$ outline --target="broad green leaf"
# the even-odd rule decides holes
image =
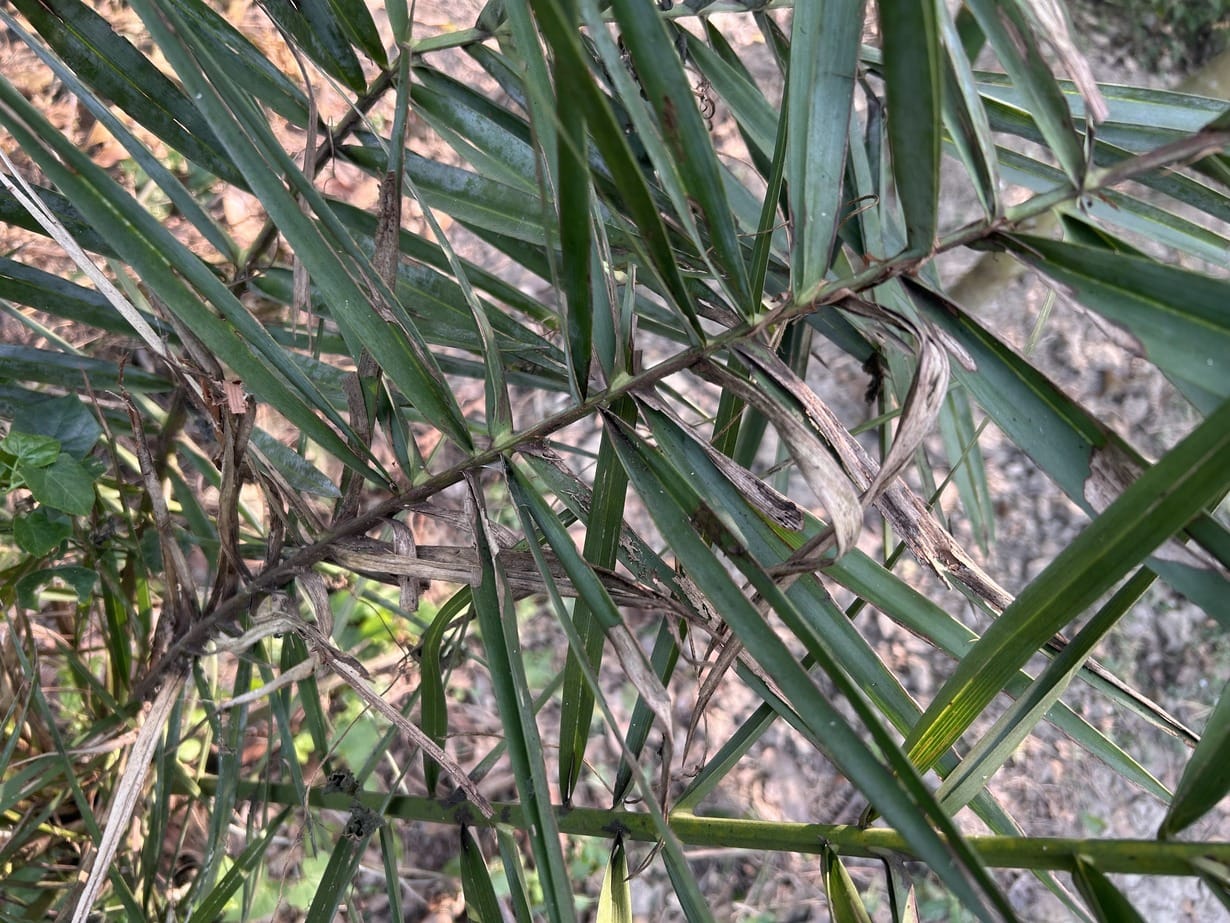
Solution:
[[[79,460],[84,459],[97,443],[102,434],[102,429],[94,413],[75,395],[64,395],[31,402],[21,408],[12,416],[10,433],[26,433],[42,435],[57,440],[60,450]]]
[[[458,282],[446,274],[452,265],[439,246],[404,230],[400,237],[400,250],[407,258],[398,269],[397,297],[431,345],[455,346],[477,354],[483,351],[475,332],[471,311]],[[564,376],[564,352],[533,328],[554,319],[554,314],[516,289],[469,261],[459,261],[470,284],[499,302],[483,301],[485,312],[500,341],[502,351],[508,352],[507,364],[515,366],[535,365]],[[348,229],[365,241],[375,235],[376,217],[347,204],[330,200],[329,205]],[[262,291],[288,305],[292,298],[290,272],[273,268],[254,281]],[[339,337],[332,340],[336,352],[346,351]],[[327,312],[328,304],[322,300],[316,302],[317,311]]]
[[[907,233],[907,248],[922,253],[929,253],[936,233],[938,209],[942,95],[941,88],[941,52],[935,0],[879,0],[879,20],[882,37],[882,65],[888,101],[888,132],[893,154],[893,173],[904,214]]]
[[[1230,471],[1222,462],[1230,447],[1230,401],[1225,402],[1186,438],[1132,484],[1025,589],[964,657],[906,741],[911,760],[922,769],[930,766],[944,749],[952,745],[1002,688],[1004,680],[1050,638],[1135,565],[1230,487]]]
[[[513,425],[510,398],[504,364],[486,308],[479,300],[467,277],[465,268],[432,210],[424,206],[424,217],[448,263],[466,306],[484,358],[483,371],[487,432],[494,440],[507,436]],[[399,63],[399,86],[396,98],[398,120],[395,137],[405,137],[405,121],[409,115],[409,61],[403,57]],[[385,280],[392,286],[401,252],[396,249],[400,236],[400,210],[396,228],[386,232],[377,231],[377,248],[389,247],[388,268],[384,270]],[[386,169],[392,173],[399,171],[403,151],[399,144],[391,153]],[[421,202],[421,196],[414,182],[398,172],[409,193]],[[381,182],[386,183],[391,177],[382,175]],[[416,331],[416,335],[421,341],[421,334]]]
[[[72,535],[72,521],[61,512],[45,507],[40,507],[27,514],[16,516],[12,521],[13,537],[20,549],[36,558],[41,558],[57,548]]]
[[[526,452],[524,458],[547,489],[563,503],[577,520],[588,524],[592,520],[593,494],[590,486],[585,480],[566,468],[558,456],[550,452]],[[672,588],[681,595],[686,595],[674,585],[675,571],[653,549],[645,540],[626,523],[620,525],[619,560],[637,578],[648,584],[662,584]]]
[[[26,432],[14,426],[0,441],[0,450],[14,457],[17,464],[26,468],[40,468],[52,465],[60,455],[62,450],[60,442],[54,435]]]
[[[1050,57],[1057,59],[1058,68],[1066,72],[1077,89],[1084,104],[1086,130],[1090,133],[1107,120],[1108,112],[1106,103],[1093,75],[1089,62],[1077,47],[1073,35],[1073,26],[1064,4],[1051,0],[1013,0],[1014,5],[1023,15],[1039,43],[1045,45]]]
[[[779,120],[768,177],[764,201],[757,225],[750,272],[753,291],[761,293],[765,292],[769,269],[772,259],[782,193],[789,140],[788,119],[783,115]]]
[[[79,461],[63,451],[50,465],[17,464],[17,472],[38,502],[52,508],[77,516],[89,515],[94,503],[94,478]]]
[[[788,597],[822,624],[818,629],[833,648],[834,656],[885,717],[902,732],[910,729],[921,712],[895,676],[869,649],[865,639],[814,580],[805,576],[788,589]],[[954,656],[961,656],[977,637],[941,609],[854,550],[826,569],[826,573],[912,632]],[[659,445],[678,469],[688,471],[695,487],[712,509],[729,518],[729,525],[755,558],[779,561],[788,551],[759,515],[748,515],[747,502],[719,475],[707,457],[694,448],[700,444],[693,438],[679,438],[684,431],[670,426],[653,411],[647,415]],[[1169,797],[1165,788],[1113,744],[1060,703],[1047,715],[1057,726],[1120,773],[1161,798]],[[974,801],[974,811],[997,832],[1010,836],[1020,831],[995,803],[980,797]],[[1014,678],[1008,689],[1013,695],[1022,693],[1028,678],[1022,673]],[[946,776],[958,763],[951,753],[940,762],[939,771]],[[704,796],[706,789],[691,787],[680,807]],[[710,774],[706,767],[707,787],[721,777],[721,768]],[[744,740],[749,747],[760,733],[753,730]],[[1055,881],[1044,875],[1044,883],[1054,890]],[[803,537],[791,536],[796,548]]]
[[[921,917],[919,912],[918,899],[916,887],[904,862],[887,859],[885,863],[887,873],[886,877],[893,923],[920,923]]]
[[[532,137],[539,157],[537,173],[547,176],[556,163],[558,139],[555,118],[555,94],[545,49],[529,3],[516,2],[507,11],[512,40],[505,44],[509,60],[505,60],[487,50],[476,48],[471,52],[496,78],[500,84],[528,114]],[[581,59],[573,57],[573,67]],[[505,13],[501,2],[500,17]],[[539,179],[540,189],[546,188]]]
[[[387,0],[386,9],[393,32],[394,41],[400,45],[410,43],[413,25],[410,17],[410,11],[407,0]]]
[[[600,521],[595,518],[594,496],[589,486],[566,469],[548,453],[526,453],[525,459],[540,483],[563,502],[573,516],[595,531],[606,533],[618,520]],[[619,561],[639,579],[650,584],[663,583],[669,586],[675,583],[675,572],[637,534],[621,522],[618,529],[617,551]],[[675,642],[676,632],[686,632],[686,623],[675,625],[664,619],[649,659],[652,671],[664,684],[672,674],[680,652]],[[642,752],[655,719],[648,703],[639,695],[628,728],[625,741],[631,753],[636,756]],[[622,758],[614,788],[614,803],[620,803],[632,783],[632,768]],[[608,498],[608,502],[617,495],[613,491]],[[676,589],[676,595],[687,597]]]
[[[1171,170],[1156,170],[1137,174],[1136,181],[1198,208],[1212,216],[1225,220],[1230,211],[1230,199],[1218,187],[1188,173]],[[1094,161],[1098,166],[1109,170],[1132,159],[1144,149],[1183,138],[1182,133],[1168,132],[1164,136],[1147,139],[1126,138],[1137,143],[1135,151],[1126,145],[1110,143],[1107,138],[1099,136],[1093,147]],[[986,110],[993,130],[1011,133],[1030,140],[1041,142],[1043,137],[1025,112],[997,99],[985,98]]]
[[[251,443],[292,488],[312,495],[329,498],[337,498],[341,496],[339,489],[327,476],[301,455],[279,441],[260,428],[254,428],[251,437]]]
[[[1230,757],[1230,683],[1221,690],[1217,704],[1209,715],[1200,741],[1190,757],[1182,775],[1167,813],[1158,831],[1158,836],[1162,838],[1172,837],[1209,812],[1230,790],[1230,777],[1225,770]]]
[[[88,568],[74,565],[67,565],[37,570],[22,577],[16,582],[15,591],[18,605],[26,609],[38,611],[39,607],[38,590],[55,581],[62,581],[70,587],[75,595],[79,604],[85,604],[91,599],[98,580],[98,573]]]
[[[691,483],[723,525],[755,558],[770,567],[783,561],[805,540],[801,532],[787,533],[789,540],[783,541],[781,527],[773,523],[763,504],[753,503],[747,486],[733,483],[728,470],[722,470],[700,440],[660,412],[647,407],[644,414],[663,453],[678,471],[689,471]],[[833,651],[834,657],[865,691],[869,698],[898,729],[903,731],[913,724],[920,712],[892,671],[887,668],[818,582],[810,578],[801,578],[789,587],[786,595],[820,627],[807,630],[822,632]]]
[[[863,0],[823,2],[798,5],[793,16],[787,84],[789,131],[785,170],[793,233],[791,261],[791,292],[798,300],[807,300],[820,284],[828,270],[841,213],[848,126],[851,116],[859,43],[863,27]]]

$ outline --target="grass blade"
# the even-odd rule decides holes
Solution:
[[[383,823],[379,815],[357,803],[352,809],[345,828],[338,837],[305,917],[305,923],[333,923],[346,892],[354,878],[368,841]]]
[[[576,105],[583,107],[592,138],[623,198],[627,211],[643,238],[646,258],[663,282],[678,309],[687,317],[695,334],[699,338],[699,322],[692,295],[685,284],[674,255],[673,247],[661,214],[608,97],[600,92],[591,73],[574,24],[563,17],[556,4],[550,0],[531,0],[543,34],[560,63],[556,71],[557,76],[564,74],[571,92],[576,92]],[[586,0],[583,7],[589,15],[591,3]]]
[[[617,837],[613,844],[596,911],[596,923],[632,923],[633,918],[630,882],[625,851],[622,840]]]
[[[1082,142],[1073,127],[1066,100],[1040,51],[1033,32],[1014,4],[995,0],[969,0],[967,5],[1017,89],[1026,101],[1025,109],[1036,122],[1045,142],[1057,159],[1071,184],[1078,187],[1083,183],[1086,165]]]
[[[172,147],[210,172],[231,182],[242,182],[238,173],[228,161],[207,119],[180,89],[129,43],[114,32],[102,16],[77,0],[18,0],[13,4],[32,24],[40,36],[78,73],[89,73],[94,88]]]
[[[105,239],[103,235],[85,219],[67,197],[50,188],[30,185],[41,205],[41,209],[54,217],[57,224],[65,228],[78,243],[85,249],[108,258],[117,258],[118,254]],[[34,216],[12,191],[5,189],[0,190],[0,219],[7,225],[18,227],[46,236],[50,233]]]
[[[615,447],[632,483],[679,560],[759,664],[773,678],[814,734],[816,741],[849,778],[854,779],[873,804],[897,827],[969,908],[987,920],[993,917],[964,875],[964,868],[979,866],[953,829],[950,835],[956,838],[941,842],[921,811],[929,794],[902,759],[901,752],[866,706],[862,693],[850,683],[825,650],[812,649],[825,660],[826,672],[837,682],[888,760],[900,765],[895,776],[868,747],[862,737],[830,703],[732,579],[724,566],[690,524],[705,507],[691,484],[632,433],[608,418]],[[748,557],[737,554],[731,558],[773,609],[795,630],[818,640],[774,583]],[[982,873],[981,882],[1003,913],[1006,906]],[[933,821],[951,829],[951,824],[937,808],[927,812]],[[738,549],[738,539],[732,535],[722,538],[727,547]]]
[[[1113,252],[1104,248],[1023,235],[1007,235],[1004,240],[1019,258],[1072,289],[1081,302],[1126,328],[1136,339],[1148,359],[1172,377],[1192,383],[1225,399],[1230,392],[1230,284],[1133,254]],[[1183,299],[1175,299],[1174,292],[1183,292]]]
[[[939,418],[939,428],[961,503],[978,543],[986,554],[994,544],[995,513],[992,498],[986,476],[986,468],[978,440],[979,429],[975,427],[968,392],[961,388],[949,388]]]
[[[326,72],[357,93],[362,93],[367,85],[362,68],[345,33],[343,26],[335,14],[335,0],[263,0],[262,8],[275,23],[293,37],[297,46]]]
[[[561,846],[558,825],[550,803],[542,743],[537,727],[532,699],[524,672],[524,663],[518,655],[517,620],[499,556],[493,553],[494,542],[487,528],[483,502],[476,481],[468,482],[481,577],[480,583],[473,590],[474,603],[514,773],[523,808],[533,824],[530,839],[544,893],[549,919],[566,923],[575,919],[575,909]]]
[[[1097,923],[1144,923],[1144,919],[1107,877],[1103,874],[1090,862],[1082,858],[1078,858],[1073,876],[1077,888],[1093,911]]]
[[[87,108],[125,148],[138,166],[157,184],[175,206],[222,256],[233,259],[238,255],[238,247],[205,212],[179,180],[145,145],[141,144],[112,112],[109,106],[97,97],[77,76],[73,68],[81,68],[83,62],[77,60],[72,67],[67,67],[51,55],[14,19],[6,11],[0,10],[0,19],[31,48],[77,98],[80,104]],[[96,61],[86,66],[88,73],[96,73],[100,68]]]
[[[1152,550],[1185,525],[1230,486],[1230,472],[1224,464],[1225,453],[1230,451],[1230,400],[1225,403],[1155,465],[1143,474],[1024,590],[965,657],[933,701],[907,741],[911,760],[922,769],[930,766],[943,750],[952,745],[1002,688],[1009,673],[1022,666],[1035,651]]]
[[[560,263],[560,286],[564,297],[565,345],[568,356],[573,394],[578,401],[584,401],[588,393],[591,361],[593,357],[594,305],[591,276],[593,243],[591,221],[591,194],[588,161],[588,144],[584,112],[561,92],[558,96],[559,142],[556,170]],[[566,65],[557,58],[555,64],[556,87],[562,87],[566,78]]]
[[[871,919],[860,897],[852,878],[835,850],[826,848],[821,857],[823,877],[833,923],[871,923]]]
[[[912,299],[928,318],[956,339],[975,364],[972,372],[959,363],[952,365],[956,376],[1000,428],[1022,447],[1073,501],[1092,517],[1102,508],[1093,502],[1096,497],[1113,498],[1126,486],[1108,476],[1107,471],[1139,471],[1145,460],[1102,422],[1088,413],[1018,354],[955,305],[915,282],[906,283]],[[1218,612],[1226,596],[1225,580],[1214,567],[1200,567],[1155,557],[1150,564],[1167,582],[1212,612]],[[1226,547],[1226,529],[1209,517],[1201,516],[1188,525],[1189,534],[1224,566],[1230,566],[1230,556],[1218,551]]]
[[[666,799],[674,733],[668,694],[645,660],[643,651],[624,623],[594,571],[577,553],[562,525],[516,467],[509,467],[510,485],[526,535],[532,535],[538,527],[601,628],[602,634],[610,640],[618,654],[625,676],[638,692],[640,702],[646,702],[663,729],[662,775],[657,792],[643,769],[635,775],[640,794],[659,837],[665,863],[675,889],[675,894],[689,920],[707,921],[711,919],[696,878],[683,855],[681,846],[659,804]],[[583,640],[571,626],[549,566],[535,540],[530,548],[545,582],[547,593],[573,654],[585,655]],[[601,693],[597,675],[584,657],[578,656],[576,663],[593,701],[600,705],[607,725],[614,732],[617,728],[615,717]]]
[[[583,556],[590,565],[613,569],[616,563],[627,488],[626,476],[618,463],[605,431],[601,439],[594,477],[592,506],[587,525]],[[570,649],[565,671],[560,720],[560,788],[565,804],[570,800],[582,767],[593,714],[594,700],[576,661],[578,653]],[[593,612],[584,600],[579,600],[573,611],[573,623],[585,646],[585,655],[592,670],[596,673],[601,663],[604,634]],[[612,406],[612,411],[629,423],[635,416],[635,407],[628,398]]]
[[[941,55],[935,0],[879,0],[879,19],[882,36],[882,64],[887,93],[889,138],[893,156],[893,174],[905,219],[908,249],[922,253],[930,253],[937,228],[942,96],[940,74]]]
[[[328,403],[221,281],[147,212],[53,128],[6,82],[0,82],[0,118],[24,149],[72,200],[83,216],[100,226],[123,227],[126,233],[113,236],[123,258],[164,301],[168,309],[202,340],[214,355],[241,376],[247,389],[269,402],[319,444],[369,475],[384,481],[314,414],[320,410],[346,433],[346,424]],[[177,272],[202,289],[225,319],[214,314],[182,282]],[[294,391],[286,385],[286,379],[294,383]]]
[[[673,45],[672,35],[658,16],[646,13],[645,5],[639,0],[613,0],[613,10],[643,90],[654,109],[670,161],[680,173],[687,201],[696,203],[703,215],[717,277],[743,315],[750,316],[759,305],[759,293],[750,292],[747,270],[725,193],[717,158],[706,124],[697,107],[694,94]]]
[[[463,825],[459,829],[461,875],[465,899],[467,920],[477,923],[499,923],[503,918],[489,869],[478,843],[469,828]]]
[[[368,5],[362,0],[328,0],[337,21],[352,43],[380,67],[387,68],[389,64],[385,49]]]
[[[356,358],[366,346],[393,382],[423,413],[426,418],[464,448],[472,445],[468,425],[443,377],[409,317],[366,264],[353,240],[337,223],[320,195],[272,136],[268,121],[229,77],[213,52],[187,33],[174,8],[161,0],[143,0],[135,5],[160,46],[211,120],[232,159],[252,184],[252,188],[311,273],[315,283],[326,296]],[[320,222],[309,221],[278,175],[283,173],[312,207]],[[396,323],[386,321],[380,310],[373,310],[373,301],[396,318]],[[342,255],[350,256],[349,266]]]
[[[1213,808],[1230,790],[1230,776],[1224,770],[1230,758],[1230,683],[1223,688],[1216,706],[1208,718],[1200,741],[1188,761],[1170,806],[1158,832],[1160,838],[1171,837],[1189,826]]]
[[[864,5],[862,0],[831,0],[823,3],[805,3],[797,6],[793,15],[787,84],[789,132],[787,145],[786,174],[793,232],[791,264],[791,292],[798,301],[810,300],[828,270],[841,212],[848,126],[850,121]]]
[[[968,55],[963,48],[958,26],[945,4],[939,4],[938,21],[946,52],[943,100],[944,122],[951,140],[967,170],[987,217],[995,218],[1002,213],[996,147],[984,106],[978,92]],[[963,6],[957,16],[958,22],[963,17],[972,23],[972,15]]]
[[[261,837],[251,840],[234,860],[226,875],[196,903],[188,919],[188,923],[205,923],[216,920],[223,912],[230,899],[255,872],[262,857],[275,838],[283,829],[282,825],[291,814],[292,807],[288,805],[266,822],[264,833]]]
[[[937,794],[946,810],[954,814],[985,786],[990,778],[1008,759],[1062,695],[1096,645],[1139,599],[1156,578],[1148,570],[1141,570],[1121,588],[1082,629],[968,753],[957,770],[948,775]]]

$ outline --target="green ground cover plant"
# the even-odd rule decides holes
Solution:
[[[919,919],[919,902],[982,920],[1018,919],[1001,871],[1025,869],[1077,920],[1139,920],[1116,875],[1183,876],[1230,910],[1230,840],[1197,835],[1230,788],[1230,685],[1215,675],[1207,718],[1191,729],[1092,655],[1155,584],[1202,607],[1216,635],[1230,628],[1230,536],[1223,508],[1230,459],[1230,117],[1225,100],[1094,82],[1058,6],[1042,0],[880,0],[772,1],[492,0],[467,27],[424,34],[408,0],[233,4],[227,17],[200,0],[14,0],[0,16],[24,64],[0,72],[3,342],[0,346],[0,599],[5,607],[0,663],[0,919],[257,920],[289,908],[306,920],[406,918],[414,823],[448,828],[467,919],[632,920],[635,891],[653,874],[669,882],[671,912],[690,920],[728,918],[697,875],[698,855],[804,854],[821,875],[832,920]],[[1187,424],[1166,453],[1152,460],[1009,345],[945,286],[942,259],[990,251],[1029,267],[1105,323],[1172,386]],[[990,784],[1027,738],[1052,728],[1165,807],[1161,824],[1132,838],[1035,835]],[[1012,594],[985,565],[997,518],[979,439],[993,425],[1089,517],[1084,530]],[[782,726],[858,791],[859,822],[730,814],[711,798],[770,729]],[[1168,786],[1118,725],[1091,722],[1065,696],[1074,688],[1184,747],[1183,770]],[[935,690],[910,689],[868,627],[873,611],[928,644],[942,668]],[[820,394],[821,347],[868,371],[870,420],[843,421]],[[689,742],[735,685],[756,701],[703,753]],[[952,225],[940,216],[942,162],[971,193],[977,213]],[[241,201],[256,229],[241,235],[226,215]],[[52,117],[69,98],[77,125]],[[714,116],[734,127],[718,144]]]

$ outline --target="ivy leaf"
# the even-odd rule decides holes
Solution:
[[[339,498],[341,494],[337,486],[308,460],[261,429],[254,429],[251,438],[252,443],[258,448],[270,465],[276,469],[286,480],[289,485],[297,490],[317,496],[329,498]]]
[[[78,398],[71,394],[47,399],[19,407],[13,417],[13,429],[21,433],[50,437],[58,440],[57,456],[61,450],[79,460],[84,458],[93,448],[102,434],[102,429],[92,411]]]
[[[19,549],[34,557],[41,558],[55,549],[72,534],[71,520],[58,510],[41,507],[26,515],[18,517],[13,522],[14,537]]]
[[[14,457],[18,465],[24,468],[40,468],[48,466],[55,462],[62,450],[58,440],[50,436],[33,434],[20,431],[15,427],[0,443],[0,449]]]
[[[79,602],[85,603],[93,594],[98,575],[94,570],[79,566],[71,565],[67,566],[42,569],[27,575],[18,581],[15,588],[19,606],[28,609],[37,609],[39,605],[38,589],[55,580],[63,581],[73,590]]]
[[[24,460],[19,462],[17,471],[40,504],[74,515],[88,515],[93,505],[94,497],[94,480],[83,465],[67,453],[61,452],[53,463],[43,466],[33,466]]]

